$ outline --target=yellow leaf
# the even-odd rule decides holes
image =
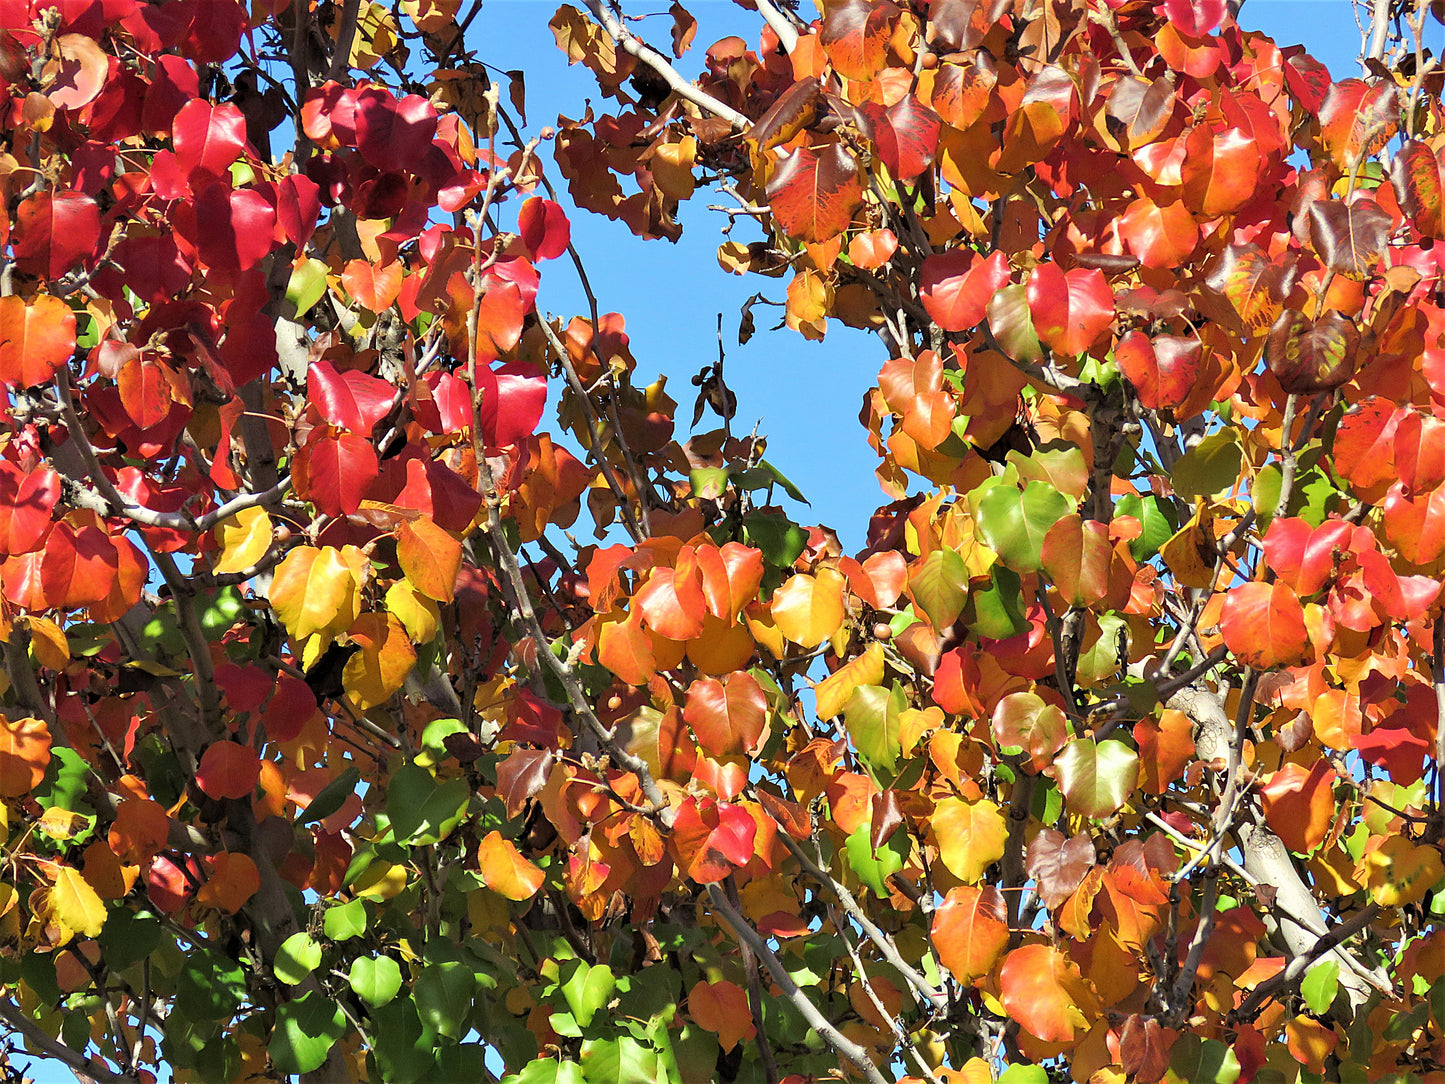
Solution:
[[[46,921],[60,928],[66,941],[77,934],[86,937],[96,937],[100,932],[106,920],[106,909],[100,897],[78,870],[70,867],[58,867],[55,882],[45,894],[43,912]]]
[[[30,651],[36,662],[45,667],[57,671],[63,670],[70,660],[70,651],[67,637],[56,623],[45,618],[27,617],[26,622],[30,636]]]
[[[268,594],[279,618],[293,638],[302,640],[318,632],[335,633],[350,626],[358,616],[360,605],[360,589],[365,577],[366,559],[356,547],[348,546],[344,551],[329,547],[320,548],[304,546],[292,550],[277,567]]]
[[[251,568],[264,557],[273,540],[273,524],[267,512],[262,507],[252,507],[239,512],[216,527],[215,534],[222,551],[220,558],[213,566],[213,572],[220,574],[235,573]]]
[[[366,868],[352,885],[353,891],[357,897],[378,900],[388,900],[399,894],[407,886],[407,868],[382,861],[375,861]]]
[[[412,641],[419,644],[430,643],[436,636],[440,619],[439,609],[435,601],[419,593],[408,580],[397,580],[387,591],[385,598],[386,609],[398,618]]]
[[[56,806],[45,810],[37,823],[37,827],[51,838],[62,841],[70,840],[81,833],[89,824],[88,818],[74,812]]]
[[[946,798],[937,804],[932,821],[941,859],[948,870],[964,883],[975,883],[981,879],[986,868],[1003,856],[1007,837],[1006,821],[997,804],[987,800],[970,802],[957,798]]]
[[[834,569],[824,568],[813,574],[799,574],[792,577],[774,593],[771,603],[772,620],[785,638],[805,648],[813,648],[830,638],[842,623],[845,615],[844,593],[845,577]]]
[[[854,689],[861,685],[875,686],[883,684],[884,670],[884,655],[881,643],[876,641],[871,643],[865,652],[849,661],[815,687],[817,714],[820,719],[831,719],[842,711]]]
[[[1402,836],[1390,836],[1378,848],[1363,855],[1360,862],[1363,877],[1374,901],[1384,907],[1394,907],[1420,902],[1431,888],[1445,876],[1445,868],[1435,847],[1423,844],[1417,845]]]
[[[397,46],[397,27],[387,8],[379,3],[362,4],[358,15],[357,30],[351,47],[350,66],[369,71],[384,56]]]
[[[535,895],[545,877],[543,871],[523,856],[511,841],[507,840],[494,830],[481,841],[478,852],[479,872],[487,888],[512,901],[525,901]]]
[[[416,653],[401,622],[395,615],[371,611],[359,617],[349,630],[350,640],[362,648],[347,661],[343,670],[343,684],[347,697],[363,711],[386,701],[400,688],[416,663]]]

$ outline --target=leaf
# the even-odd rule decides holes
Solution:
[[[876,845],[873,841],[873,825],[865,821],[849,834],[845,846],[845,854],[849,866],[862,882],[881,900],[889,899],[891,891],[887,883],[888,878],[903,869],[904,857],[892,841]],[[906,840],[906,836],[893,838]]]
[[[26,795],[41,783],[50,762],[52,738],[48,725],[41,719],[23,717],[12,720],[0,714],[0,797],[14,798]]]
[[[274,536],[274,526],[267,512],[258,505],[240,511],[216,526],[215,535],[221,549],[221,556],[212,565],[213,573],[220,574],[236,573],[254,567],[269,550]]]
[[[1326,760],[1318,760],[1307,769],[1296,763],[1287,763],[1271,774],[1259,789],[1265,820],[1290,850],[1305,854],[1312,852],[1323,842],[1333,822],[1337,807],[1334,794],[1336,774]]]
[[[233,741],[225,740],[211,743],[201,757],[196,774],[196,783],[207,796],[217,799],[239,799],[251,797],[259,779],[260,759],[253,748]]]
[[[717,758],[754,752],[765,729],[768,715],[768,704],[761,685],[747,672],[733,672],[722,680],[706,677],[696,679],[688,689],[684,717],[704,750]]]
[[[287,985],[295,986],[302,982],[321,964],[322,948],[307,931],[300,931],[289,936],[277,949],[273,962],[273,968],[276,978]]]
[[[1394,477],[1394,439],[1397,427],[1404,415],[1391,400],[1371,395],[1348,410],[1338,424],[1333,441],[1332,454],[1334,468],[1339,476],[1357,490],[1368,490]]]
[[[951,873],[961,881],[972,884],[981,880],[988,866],[1003,857],[1007,838],[1007,825],[998,805],[988,800],[972,802],[950,796],[937,803],[931,824],[939,849],[940,858]]]
[[[1303,608],[1293,590],[1281,581],[1270,584],[1255,582],[1233,587],[1225,596],[1220,619],[1220,628],[1226,646],[1242,664],[1265,670],[1305,663],[1312,653]]]
[[[54,192],[40,191],[21,201],[15,215],[12,237],[17,266],[24,272],[52,280],[59,278],[93,255],[100,237],[101,223],[99,208],[95,200],[81,192],[61,189]]]
[[[1265,362],[1288,394],[1312,394],[1333,390],[1351,379],[1355,375],[1360,336],[1354,320],[1337,312],[1328,312],[1313,322],[1299,312],[1284,310],[1271,327],[1265,346]]]
[[[1068,724],[1062,709],[1031,692],[1017,692],[1003,697],[994,708],[991,719],[992,733],[1001,749],[1018,748],[1028,753],[1035,772],[1046,767],[1068,739]]]
[[[1077,966],[1072,960],[1048,945],[1033,944],[1023,946],[1008,953],[999,972],[1000,999],[1009,1016],[1038,1039],[1052,1043],[1070,1043],[1088,1026],[1096,1001],[1087,989]]]
[[[551,200],[533,196],[524,202],[518,214],[518,229],[523,242],[536,260],[552,259],[565,254],[570,243],[570,224],[562,207]]]
[[[924,613],[935,630],[941,632],[951,628],[963,611],[968,595],[968,571],[962,556],[951,548],[941,546],[916,562],[909,568],[908,591],[916,607]]]
[[[814,648],[834,635],[842,625],[846,613],[843,590],[845,583],[844,577],[834,569],[824,567],[815,574],[801,573],[793,576],[775,591],[770,604],[773,621],[787,639],[807,649]]]
[[[341,282],[347,293],[370,312],[380,313],[390,308],[400,294],[403,285],[404,269],[401,263],[395,260],[382,266],[363,259],[355,259],[348,262],[341,275]]]
[[[1172,25],[1183,34],[1193,38],[1201,38],[1213,33],[1230,12],[1226,0],[1162,0],[1158,7]]]
[[[53,884],[45,891],[44,902],[35,909],[45,916],[45,921],[60,927],[64,934],[63,943],[77,935],[89,938],[98,936],[106,921],[106,908],[100,897],[78,870],[68,866],[60,866],[56,868]]]
[[[887,44],[900,13],[899,8],[889,0],[874,2],[867,0],[836,0],[828,4],[818,39],[836,71],[847,79],[870,80],[883,68]]]
[[[1199,242],[1200,230],[1192,215],[1181,199],[1161,205],[1142,195],[1132,201],[1117,221],[1118,230],[1127,250],[1139,259],[1144,267],[1157,270],[1174,268],[1186,263]]]
[[[907,707],[907,700],[901,688],[896,685],[885,688],[869,685],[859,685],[854,691],[845,708],[846,729],[859,753],[868,764],[877,770],[891,775],[901,754],[900,716]]]
[[[1353,78],[1335,83],[1326,95],[1319,112],[1322,141],[1337,167],[1347,172],[1362,156],[1376,153],[1393,136],[1398,126],[1398,90],[1392,82],[1384,81],[1369,82]]]
[[[198,188],[218,180],[227,173],[246,145],[246,120],[240,109],[229,103],[215,105],[203,99],[191,99],[177,112],[172,127],[177,168],[191,179],[190,183]]]
[[[871,102],[863,107],[870,134],[878,150],[878,154],[894,178],[903,181],[913,181],[932,165],[938,147],[941,125],[939,116],[931,109],[921,104],[913,94],[907,94],[885,109]]]
[[[402,976],[399,965],[393,958],[386,956],[367,957],[362,955],[352,961],[347,980],[353,992],[370,1006],[377,1007],[387,1004],[396,996],[402,986]]]
[[[995,252],[985,259],[965,247],[928,255],[923,262],[919,286],[919,297],[930,318],[944,331],[963,331],[971,329],[982,321],[992,298],[1010,280],[1011,270],[1005,253]]]
[[[1186,500],[1198,497],[1207,497],[1228,490],[1238,482],[1243,459],[1243,454],[1236,431],[1227,427],[1204,438],[1176,462],[1171,476],[1176,495]]]
[[[687,1013],[697,1025],[717,1035],[723,1051],[731,1051],[739,1042],[751,1039],[756,1032],[746,992],[733,982],[724,979],[710,982],[698,981],[687,993]]]
[[[52,54],[42,70],[42,84],[47,98],[56,109],[67,110],[81,109],[96,99],[105,87],[110,70],[106,55],[93,38],[79,33],[59,34],[52,42]]]
[[[1060,832],[1051,828],[1044,828],[1028,846],[1026,865],[1027,874],[1035,880],[1039,894],[1051,911],[1057,911],[1073,894],[1096,863],[1096,852],[1092,839],[1086,833],[1067,838]]]
[[[346,1020],[340,1005],[320,992],[310,991],[298,999],[281,1004],[276,1010],[276,1021],[267,1049],[275,1070],[287,1074],[309,1073],[324,1064],[331,1049],[346,1031]]]
[[[1306,972],[1300,987],[1301,994],[1308,1009],[1316,1015],[1323,1016],[1334,1002],[1338,989],[1339,964],[1334,959],[1325,959],[1317,962]]]
[[[1442,176],[1439,158],[1425,143],[1414,139],[1406,141],[1393,158],[1391,176],[1398,203],[1414,228],[1424,236],[1440,239],[1445,238],[1445,181]]]
[[[864,196],[857,163],[840,143],[834,142],[821,148],[799,147],[782,153],[767,185],[767,194],[775,221],[788,234],[810,244],[830,240],[848,227]],[[866,5],[867,0],[851,0]]]
[[[1253,135],[1241,128],[1198,125],[1185,138],[1183,163],[1181,167],[1183,201],[1190,209],[1209,219],[1239,211],[1254,200],[1265,168],[1265,159]]]
[[[916,359],[900,358],[888,362],[879,373],[879,386],[890,409],[902,417],[902,430],[921,446],[930,449],[935,448],[950,434],[955,415],[954,400],[942,387],[942,360],[935,351],[920,351]]]
[[[1058,354],[1083,355],[1114,321],[1114,295],[1101,271],[1076,268],[1065,272],[1054,262],[1045,262],[1035,266],[1026,285],[1026,294],[1033,325],[1040,341]]]
[[[481,842],[478,849],[478,871],[485,886],[510,900],[523,901],[533,898],[545,879],[544,872],[523,856],[512,842],[502,837],[498,831],[491,831]]]
[[[1364,281],[1373,273],[1384,251],[1393,224],[1390,214],[1370,198],[1361,198],[1348,203],[1335,200],[1318,200],[1309,205],[1309,227],[1312,244],[1327,268],[1358,281]]]
[[[956,886],[950,890],[934,912],[931,929],[931,938],[940,960],[959,984],[970,985],[990,974],[1008,946],[1009,936],[1006,907],[1001,893],[994,887]]]
[[[477,980],[471,968],[460,961],[444,960],[427,964],[417,979],[413,992],[418,1014],[422,1022],[437,1034],[454,1040],[462,1037],[465,1023],[473,1008],[473,999],[477,986]]]
[[[296,818],[295,824],[299,827],[322,821],[341,809],[347,798],[356,793],[361,778],[359,770],[355,765],[351,765],[341,772],[321,789]]]
[[[359,611],[359,587],[358,566],[365,568],[360,552],[350,553],[330,547],[299,546],[292,549],[275,570],[268,594],[272,606],[289,633],[300,641],[319,631],[349,627]]]
[[[307,385],[308,397],[324,419],[332,424],[360,435],[369,435],[374,427],[390,410],[397,391],[387,382],[356,370],[339,371],[327,360],[311,362],[307,370]]]
[[[238,852],[221,852],[213,859],[210,877],[197,893],[196,902],[203,907],[210,907],[228,914],[236,914],[259,891],[261,884],[259,871],[254,862],[248,855]]]
[[[1072,510],[1070,500],[1047,482],[1031,481],[1021,491],[1006,484],[993,485],[978,502],[975,514],[977,527],[986,544],[997,553],[1007,567],[1017,572],[1037,572],[1042,566],[1042,547],[1049,530]]]
[[[1445,875],[1445,869],[1437,848],[1428,844],[1417,844],[1403,836],[1395,835],[1384,838],[1379,847],[1366,852],[1359,863],[1361,876],[1373,900],[1383,907],[1397,907],[1420,902]]]
[[[1015,361],[1036,362],[1043,358],[1043,350],[1038,333],[1033,325],[1027,287],[1024,283],[998,287],[987,301],[987,315],[989,330],[1005,353]]]
[[[965,56],[962,63],[949,62],[940,64],[936,72],[929,104],[947,124],[959,130],[967,130],[982,116],[989,104],[992,92],[999,81],[994,59],[985,51],[979,50],[972,56]],[[930,12],[936,13],[937,5]]]
[[[74,313],[61,299],[42,294],[28,300],[13,295],[0,298],[0,382],[15,387],[26,388],[48,382],[63,365],[67,364],[75,350],[76,323]]]
[[[1071,513],[1059,519],[1048,529],[1040,550],[1041,567],[1052,579],[1065,603],[1072,607],[1088,607],[1100,601],[1107,595],[1113,559],[1113,551],[1106,526],[1096,521],[1084,521],[1076,514]]]
[[[1124,76],[1117,80],[1109,94],[1106,116],[1110,132],[1126,147],[1132,149],[1151,143],[1163,134],[1174,112],[1175,96],[1175,80],[1171,72],[1149,81],[1133,76]]]
[[[1078,815],[1099,819],[1107,817],[1118,811],[1129,799],[1137,785],[1139,770],[1139,755],[1123,742],[1113,739],[1097,742],[1087,738],[1074,738],[1054,760],[1054,771],[1067,808]]]
[[[442,604],[452,603],[462,558],[462,545],[454,536],[441,528],[430,517],[422,516],[414,520],[405,520],[398,526],[397,557],[404,574],[418,592]]]
[[[368,927],[368,919],[365,903],[358,898],[336,906],[328,907],[323,917],[323,934],[329,941],[344,942],[364,935]]]
[[[1135,330],[1128,333],[1119,340],[1114,351],[1114,359],[1120,370],[1134,388],[1141,405],[1150,410],[1173,410],[1183,405],[1193,391],[1200,375],[1203,344],[1197,337],[1157,336],[1152,340],[1142,332]]]

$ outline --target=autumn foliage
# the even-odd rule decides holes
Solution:
[[[479,1],[8,0],[0,6],[0,380],[7,426],[0,438],[0,832],[0,1020],[16,1046],[102,1082],[517,1080],[518,1084],[884,1081],[1128,1084],[1438,1084],[1445,1079],[1445,599],[1445,107],[1424,38],[1439,5],[1374,0],[1358,78],[1335,78],[1305,52],[1245,30],[1219,0],[824,0],[820,13],[754,0],[757,36],[694,45],[697,21],[678,3],[656,42],[602,0],[551,17],[558,48],[596,77],[601,103],[528,127],[523,76],[468,36]],[[744,340],[766,300],[806,339],[863,328],[881,343],[876,384],[854,373],[885,499],[852,555],[829,528],[801,525],[797,488],[740,426],[721,358],[698,374],[692,434],[572,241],[569,213],[609,216],[642,238],[676,238],[702,192],[734,209],[713,269],[774,279],[740,315]],[[589,311],[552,317],[545,282],[580,277]]]

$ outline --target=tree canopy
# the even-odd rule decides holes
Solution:
[[[475,41],[480,1],[8,0],[0,6],[0,385],[0,696],[0,1022],[20,1049],[104,1083],[495,1080],[531,1084],[797,1084],[830,1078],[1012,1084],[1441,1084],[1445,1079],[1445,606],[1444,77],[1426,44],[1441,5],[1379,0],[1365,12],[1360,77],[1336,79],[1304,50],[1247,30],[1221,0],[746,0],[756,33],[713,41],[679,2],[662,23],[596,0],[551,16],[557,46],[595,77],[598,98],[555,120],[526,116],[526,85],[503,41]],[[837,484],[884,491],[857,554],[808,518],[795,486],[738,417],[801,404],[738,404],[722,339],[681,412],[572,239],[569,216],[602,215],[653,241],[718,227],[704,201],[728,203],[718,261],[695,276],[758,275],[737,338],[778,308],[788,335],[873,334],[881,369],[855,377],[878,472]],[[553,315],[547,289],[580,280],[586,311]]]

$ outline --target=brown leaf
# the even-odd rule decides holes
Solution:
[[[1066,901],[1079,885],[1095,862],[1096,854],[1092,839],[1082,834],[1066,840],[1061,832],[1046,828],[1038,834],[1028,848],[1026,870],[1037,883],[1039,895],[1051,910],[1055,910]]]
[[[801,146],[783,154],[767,186],[767,193],[774,217],[786,233],[807,242],[817,242],[831,239],[845,230],[863,199],[863,190],[858,174],[857,161],[836,141],[820,149]]]
[[[1390,215],[1372,199],[1360,199],[1350,203],[1333,200],[1320,200],[1310,205],[1309,212],[1311,241],[1316,251],[1328,268],[1356,281],[1363,281],[1372,274],[1385,248],[1393,223]]]

